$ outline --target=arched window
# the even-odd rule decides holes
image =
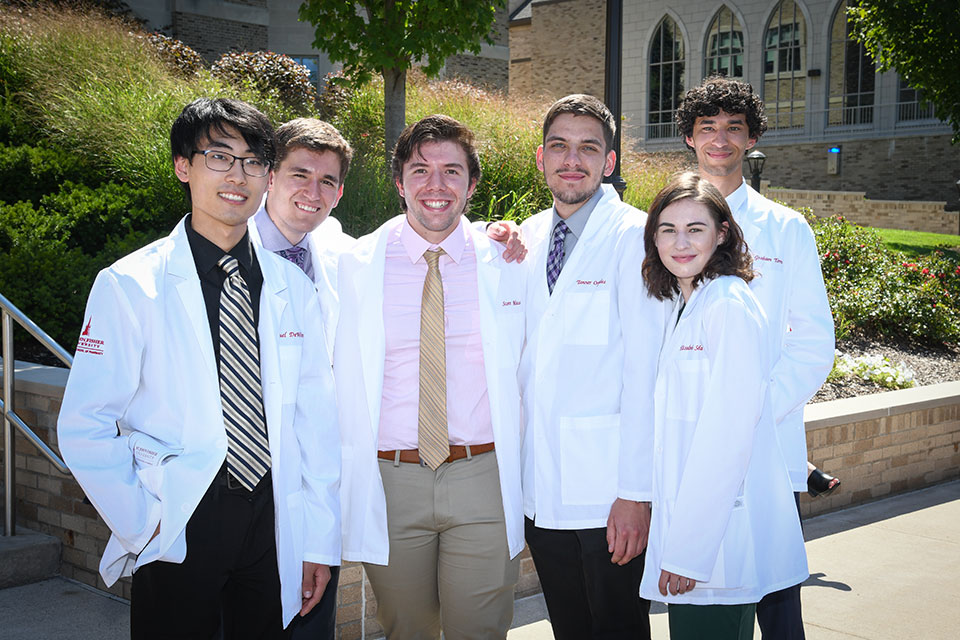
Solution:
[[[770,129],[785,129],[803,127],[806,107],[806,54],[805,50],[806,28],[804,17],[794,0],[783,0],[775,9],[765,31],[764,40],[764,70],[763,99]]]
[[[744,47],[743,30],[737,18],[728,7],[723,6],[714,18],[708,31],[704,51],[704,76],[721,75],[733,78],[743,78],[743,59]]]
[[[875,68],[873,60],[862,44],[851,38],[851,25],[847,18],[847,1],[839,5],[833,18],[830,35],[830,48],[828,125],[849,125],[872,124],[874,115],[875,81]]]
[[[685,59],[683,38],[675,21],[668,16],[660,22],[655,32],[650,46],[649,61],[649,89],[648,138],[653,139],[676,137],[678,135],[674,121],[674,113],[683,96],[683,79]]]

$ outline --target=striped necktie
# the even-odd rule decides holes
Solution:
[[[220,383],[222,406],[228,442],[227,453],[227,466],[229,474],[248,490],[252,490],[270,468],[271,460],[263,408],[257,335],[255,330],[249,288],[240,273],[236,258],[225,254],[217,264],[227,275],[220,299]]]
[[[444,302],[443,286],[438,266],[439,256],[445,253],[441,248],[436,251],[425,251],[424,257],[428,265],[422,296],[420,342],[418,442],[420,460],[428,465],[434,471],[450,456],[446,406],[446,388]]]
[[[563,266],[564,248],[564,243],[568,228],[564,221],[560,220],[554,229],[552,247],[548,255],[546,267],[546,273],[549,292],[552,294],[555,284],[561,272]]]

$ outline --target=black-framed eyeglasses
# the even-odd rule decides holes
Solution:
[[[219,150],[198,150],[193,153],[203,155],[205,164],[208,169],[219,172],[225,172],[229,171],[237,160],[241,161],[241,170],[249,177],[263,177],[268,174],[270,167],[269,163],[257,157],[239,157],[227,152]]]

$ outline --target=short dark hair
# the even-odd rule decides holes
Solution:
[[[227,127],[231,127],[241,134],[255,156],[272,165],[276,154],[276,140],[273,126],[267,117],[253,106],[238,100],[227,98],[198,98],[184,107],[181,113],[172,125],[170,136],[171,152],[174,160],[178,157],[184,157],[190,162],[205,138],[209,139],[211,132],[228,135]],[[189,201],[191,196],[189,184],[181,182]]]
[[[556,101],[549,109],[543,121],[542,134],[542,139],[545,144],[549,128],[558,116],[564,114],[584,115],[593,117],[601,123],[604,133],[605,152],[612,150],[616,131],[616,122],[614,116],[603,102],[594,96],[583,94],[572,94]]]
[[[660,216],[665,208],[675,202],[686,199],[705,205],[718,229],[722,228],[723,223],[728,223],[725,237],[694,282],[695,286],[704,280],[723,275],[735,275],[749,283],[753,278],[752,259],[740,228],[735,221],[726,200],[718,189],[696,172],[685,172],[676,176],[656,196],[650,208],[644,232],[645,256],[642,266],[642,273],[648,292],[659,300],[671,299],[680,291],[676,276],[663,265],[656,246],[656,235]]]
[[[722,76],[709,76],[698,86],[687,91],[675,114],[675,118],[681,137],[692,137],[696,118],[716,116],[721,110],[729,114],[744,114],[750,137],[759,139],[767,129],[767,119],[764,113],[763,103],[750,84]]]
[[[437,114],[426,117],[417,122],[407,126],[400,134],[394,150],[392,162],[392,171],[394,182],[402,183],[403,167],[420,148],[422,144],[449,141],[457,142],[466,154],[469,179],[471,183],[479,183],[481,172],[479,157],[475,142],[475,136],[467,126],[448,116]],[[401,209],[406,211],[407,207],[405,200],[401,197]]]
[[[320,153],[331,151],[338,156],[340,163],[339,183],[342,185],[347,174],[353,155],[353,148],[333,125],[321,120],[313,118],[297,118],[280,126],[277,130],[277,153],[274,168],[278,167],[292,150],[299,148],[303,148],[313,152]]]

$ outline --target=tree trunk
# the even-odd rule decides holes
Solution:
[[[386,164],[388,175],[390,171],[390,163],[397,140],[405,125],[405,79],[406,73],[405,69],[389,68],[384,68],[382,72],[384,80],[384,111]]]

